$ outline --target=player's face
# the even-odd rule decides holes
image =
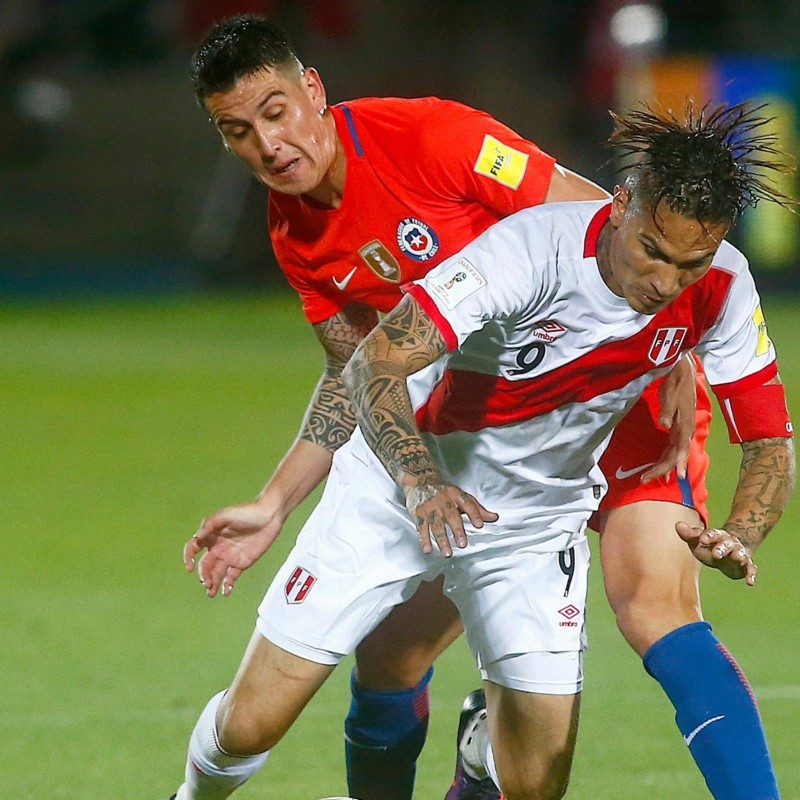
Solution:
[[[618,188],[614,195],[606,248],[598,254],[598,262],[605,281],[614,293],[624,298],[636,312],[650,315],[659,312],[708,271],[719,245],[729,226],[725,224],[702,224],[697,220],[674,212],[661,203],[655,216],[647,203],[632,202],[627,188]]]
[[[325,113],[325,92],[318,74],[312,67],[302,71],[298,68],[286,67],[280,70],[264,69],[240,78],[229,91],[214,94],[205,99],[205,106],[226,147],[246,164],[261,183],[276,191],[294,195],[310,193],[328,178],[337,155],[337,139],[334,122],[329,112]]]

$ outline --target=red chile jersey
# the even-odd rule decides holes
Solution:
[[[305,315],[312,324],[326,320],[352,302],[360,302],[385,313],[401,300],[400,284],[420,278],[441,261],[455,254],[492,224],[518,210],[544,202],[555,164],[554,159],[485,113],[452,101],[437,99],[364,98],[340,104],[331,109],[346,158],[346,187],[339,209],[324,208],[303,197],[269,192],[269,231],[275,255],[290,284],[300,294]]]
[[[739,421],[762,437],[791,435],[783,394],[757,391],[778,374],[775,351],[767,333],[759,298],[744,255],[723,241],[708,272],[656,315],[639,314],[606,286],[596,264],[596,240],[612,206],[606,201],[550,204],[521,211],[494,225],[456,256],[405,288],[430,315],[449,345],[448,357],[408,379],[418,424],[446,478],[472,494],[501,517],[492,527],[507,531],[541,528],[544,546],[563,545],[580,531],[603,494],[606,482],[597,463],[613,430],[652,379],[667,372],[686,350],[694,350],[702,359],[709,382],[722,403],[757,392]],[[363,437],[354,435],[350,447],[361,458],[370,457]]]

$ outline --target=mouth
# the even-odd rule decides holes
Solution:
[[[285,176],[290,174],[296,170],[300,162],[300,158],[298,157],[280,165],[270,167],[268,171],[271,176]]]
[[[646,312],[655,312],[666,305],[666,301],[662,298],[653,296],[646,293],[640,293],[640,303]]]

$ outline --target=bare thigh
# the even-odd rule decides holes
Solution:
[[[693,525],[702,525],[699,515],[692,509],[673,503],[657,501],[641,501],[612,509],[605,514],[601,524],[600,551],[605,590],[619,627],[628,642],[640,656],[654,643],[676,628],[702,619],[699,589],[699,563],[675,531],[675,524],[681,520]]]
[[[506,800],[554,800],[563,796],[569,780],[577,735],[581,694],[559,695],[529,693],[503,687],[485,680],[484,687],[486,696],[490,738],[503,795]]]
[[[442,592],[443,579],[422,583],[410,599],[393,610],[372,633],[368,635],[356,649],[356,672],[359,683],[370,689],[391,691],[411,688],[420,681],[438,656],[460,635],[463,629],[456,607]]]
[[[233,755],[251,755],[271,749],[289,729],[306,705],[333,670],[334,666],[315,663],[289,653],[270,642],[259,631],[255,630],[230,689],[222,700],[217,715],[217,729],[222,749]]]

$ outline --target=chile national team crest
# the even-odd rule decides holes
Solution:
[[[291,604],[299,604],[305,599],[316,581],[316,577],[302,567],[298,566],[292,573],[285,586],[284,591],[287,602]]]
[[[649,359],[657,366],[665,364],[676,359],[680,353],[680,349],[688,331],[687,327],[668,327],[658,329],[656,333],[648,355]]]
[[[435,256],[439,248],[438,237],[432,228],[416,218],[408,217],[400,222],[397,229],[397,243],[402,252],[418,261],[426,261]]]

